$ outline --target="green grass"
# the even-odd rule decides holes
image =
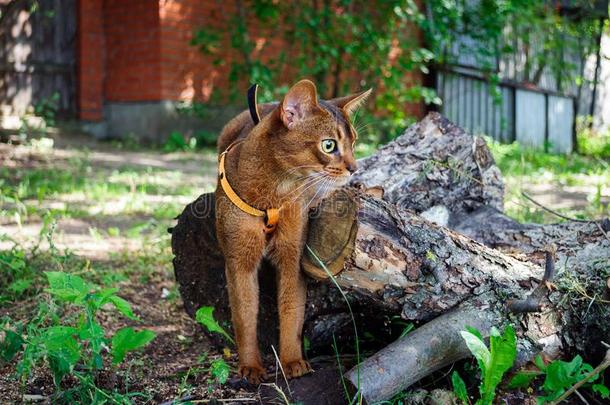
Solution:
[[[84,218],[102,215],[138,215],[151,216],[156,219],[171,219],[184,206],[183,202],[171,197],[194,197],[203,191],[211,191],[211,185],[202,189],[196,189],[197,178],[191,174],[169,169],[130,165],[113,168],[97,167],[92,164],[86,152],[80,152],[77,157],[42,167],[0,167],[0,215],[5,218],[37,216],[42,217],[46,211],[52,211],[55,216],[66,218]]]
[[[574,207],[554,208],[552,203],[543,204],[565,215],[582,219],[594,219],[609,215],[608,196],[610,192],[610,154],[604,153],[607,144],[599,143],[588,148],[589,155],[578,154],[564,155],[547,153],[522,147],[515,143],[508,145],[498,143],[488,139],[488,144],[505,181],[505,209],[508,215],[522,222],[548,223],[562,221],[558,217],[545,211],[528,201],[522,194],[523,192],[534,196],[539,189],[558,197],[554,200],[563,200]]]

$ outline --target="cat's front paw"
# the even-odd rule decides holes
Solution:
[[[284,372],[288,378],[294,378],[302,376],[313,371],[310,365],[306,360],[300,359],[301,360],[292,361],[281,364]]]
[[[246,379],[250,384],[257,385],[267,378],[267,374],[265,369],[260,366],[254,366],[240,365],[238,368],[238,373],[239,377]]]

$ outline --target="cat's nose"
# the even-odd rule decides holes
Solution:
[[[357,164],[355,162],[351,162],[346,164],[346,168],[352,175],[357,169]]]

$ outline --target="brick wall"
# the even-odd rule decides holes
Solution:
[[[208,101],[215,87],[227,85],[227,66],[214,66],[215,57],[203,54],[189,44],[197,28],[204,27],[215,27],[222,31],[229,22],[226,17],[231,11],[235,4],[234,0],[222,2],[212,1],[175,0],[160,0],[161,37],[161,90],[163,98],[170,100],[185,100]]]
[[[161,72],[160,64],[161,56],[160,38],[161,32],[160,26],[159,3],[153,0],[104,0],[104,28],[106,36],[106,73],[104,90],[106,101],[112,102],[157,101],[162,99],[160,86]]]
[[[222,45],[221,55],[205,55],[188,43],[198,27],[216,28],[221,32],[226,32],[238,0],[79,0],[79,92],[80,118],[87,120],[102,120],[104,102],[145,102],[189,100],[208,101],[215,90],[220,90],[221,97],[213,101],[226,102],[229,71],[232,59],[236,56],[228,43]],[[273,56],[273,52],[288,48],[277,38],[270,34],[270,28],[250,26],[250,35],[258,43],[272,43],[262,52],[255,50],[251,58],[264,60]],[[406,107],[410,113],[419,116],[424,112],[421,104],[415,104]],[[421,74],[415,73],[404,79],[421,83]],[[224,63],[219,65],[213,62],[220,57]],[[286,77],[287,82],[298,78]],[[248,81],[244,78],[244,89]],[[291,74],[288,68],[284,74]]]
[[[105,52],[105,41],[103,21],[103,0],[82,0],[78,2],[77,19],[78,28],[77,43],[78,73],[77,90],[77,101],[79,118],[88,121],[97,121],[103,119]]]

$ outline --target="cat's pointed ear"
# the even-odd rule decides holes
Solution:
[[[280,106],[280,115],[284,124],[288,129],[292,129],[296,123],[302,120],[307,116],[320,109],[319,108],[317,100],[317,92],[315,84],[308,80],[301,80],[290,88],[290,89],[284,98]]]
[[[365,102],[372,92],[372,88],[368,89],[368,90],[358,93],[330,100],[331,103],[342,109],[347,115],[351,115]]]

